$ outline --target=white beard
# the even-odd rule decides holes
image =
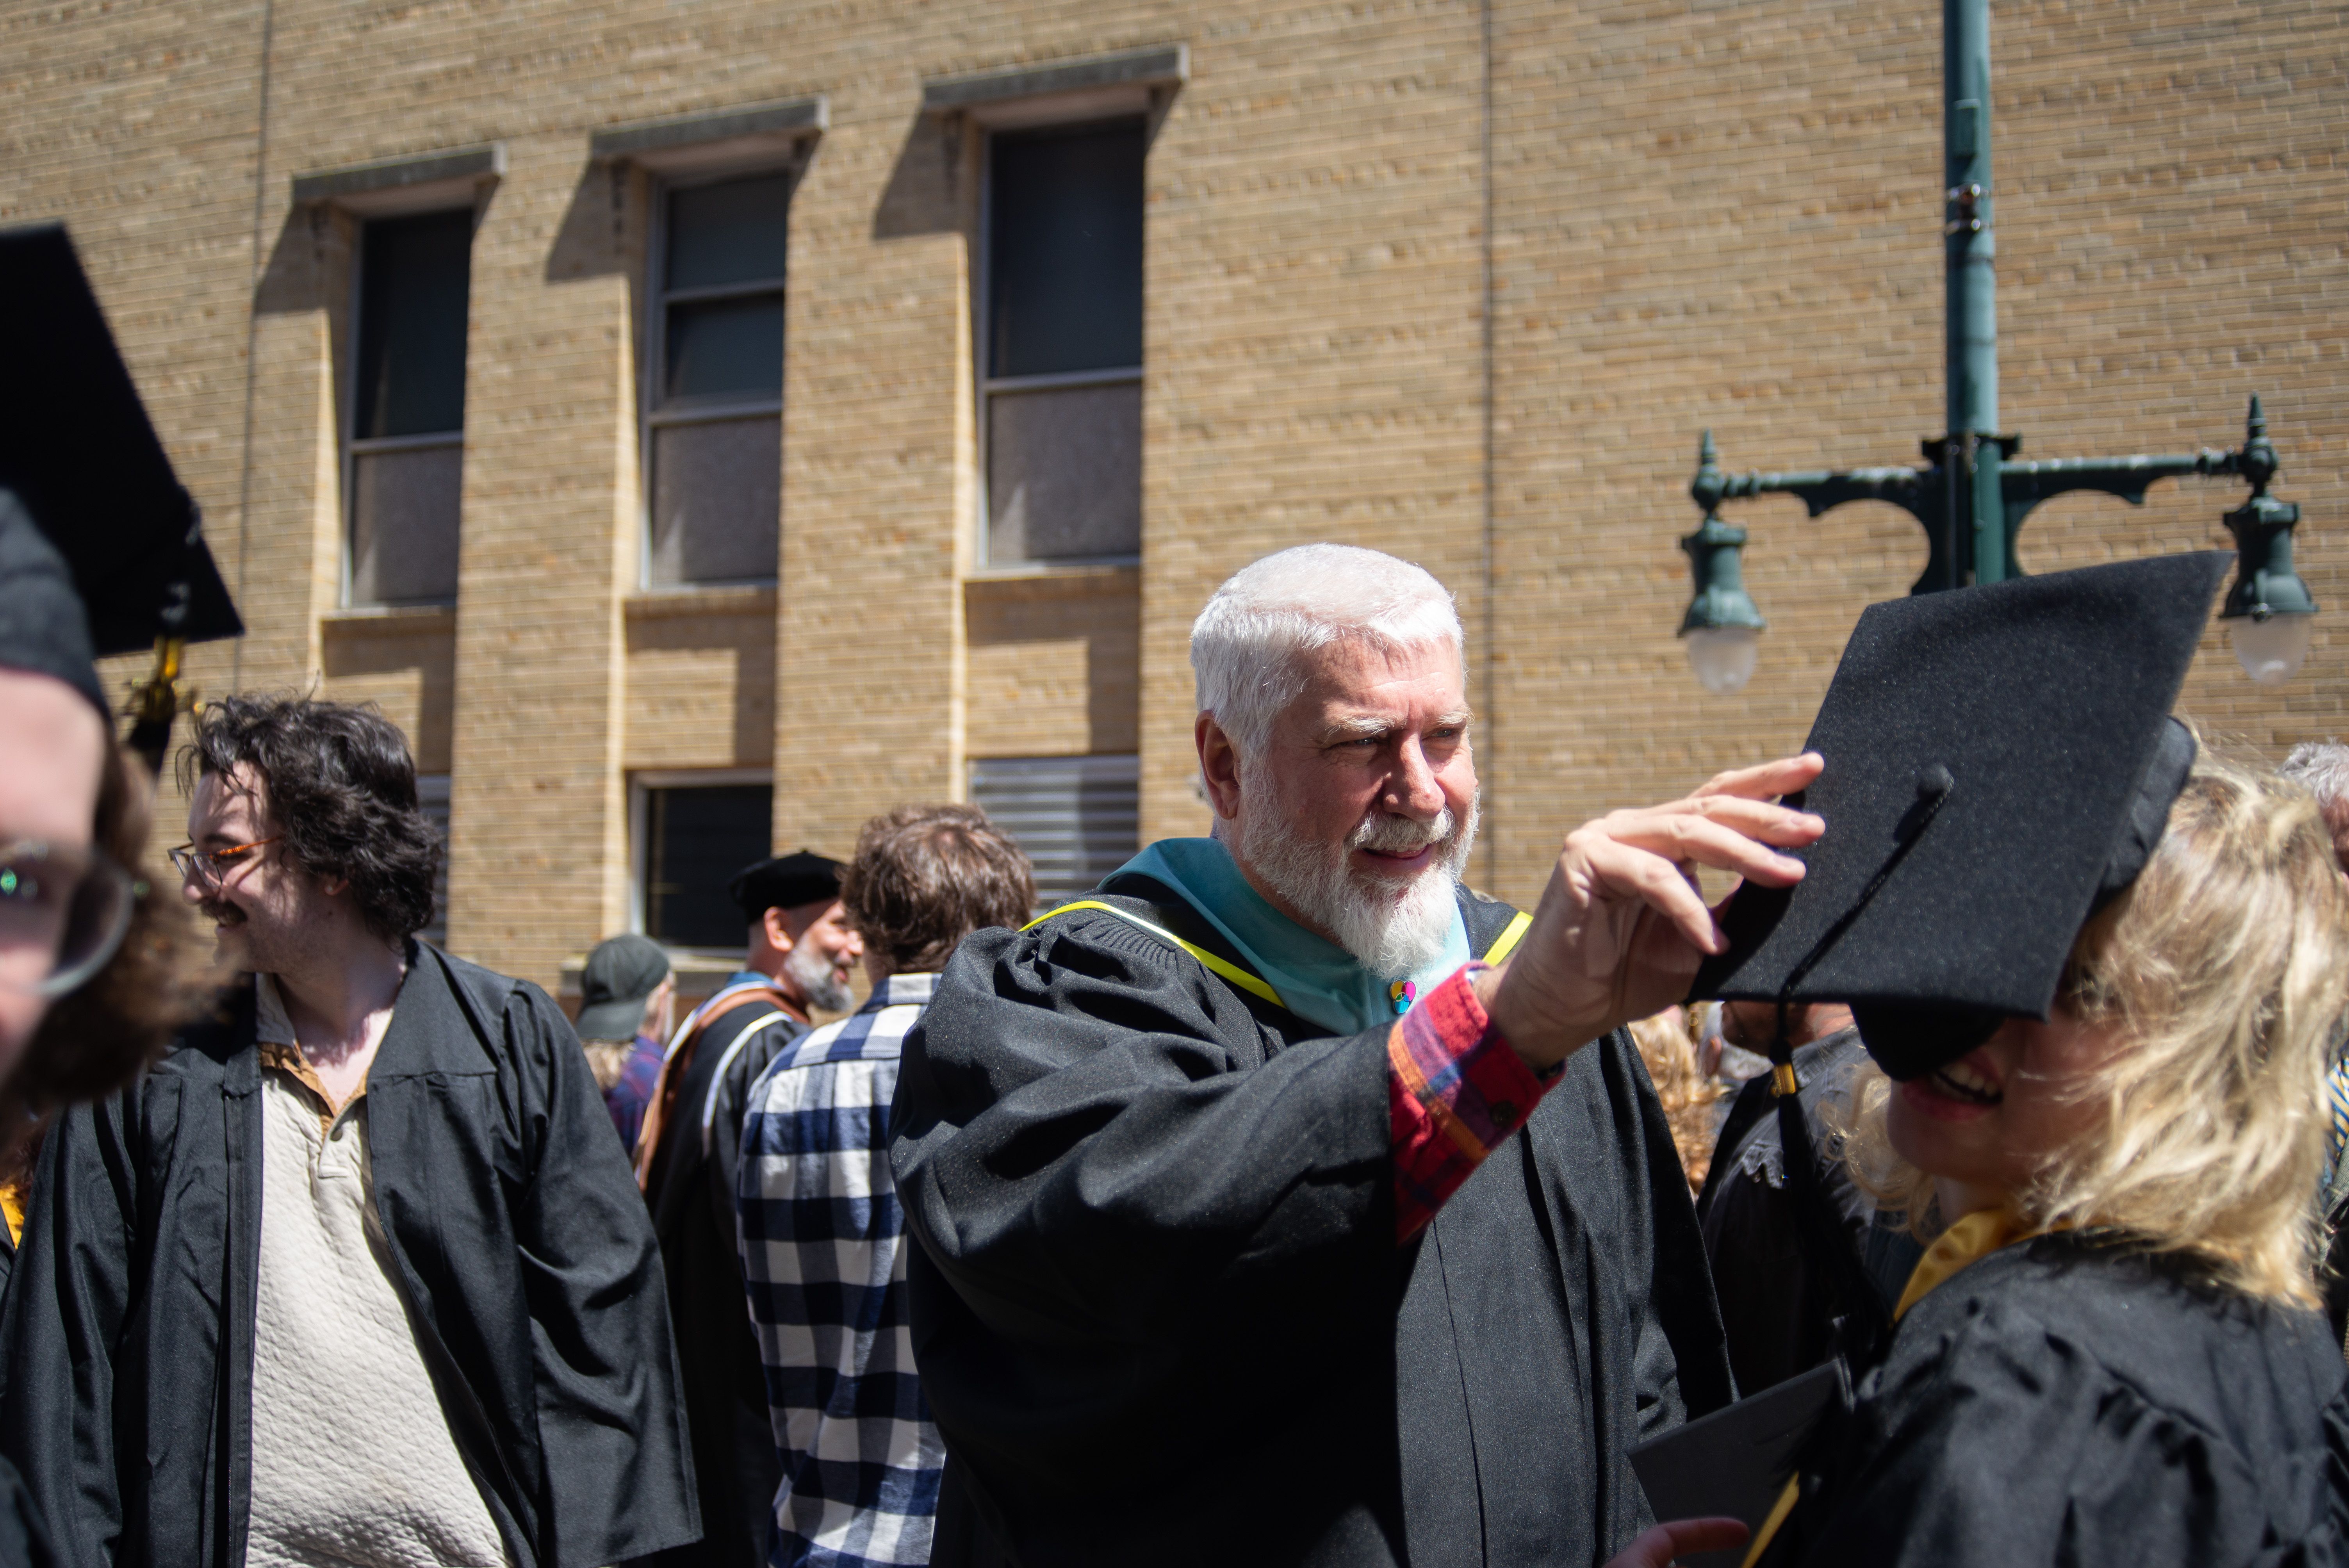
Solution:
[[[1305,920],[1319,927],[1381,981],[1410,977],[1438,961],[1447,944],[1455,917],[1455,894],[1473,848],[1479,811],[1473,799],[1463,822],[1447,809],[1428,823],[1373,810],[1339,843],[1316,842],[1291,832],[1278,791],[1271,779],[1244,763],[1241,771],[1242,790],[1251,799],[1270,804],[1271,811],[1251,814],[1240,833],[1239,855]],[[1431,844],[1439,846],[1432,865],[1407,880],[1355,873],[1349,866],[1349,852],[1356,847],[1405,852]]]
[[[783,966],[787,975],[797,985],[809,1008],[829,1012],[846,1012],[854,1006],[854,993],[849,984],[838,977],[833,965],[807,941],[794,944],[784,955]]]

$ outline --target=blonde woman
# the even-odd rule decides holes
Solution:
[[[1898,1302],[1889,1339],[1852,1355],[1852,1398],[1816,1427],[1744,1557],[1749,1566],[2309,1564],[2341,1561],[2349,1517],[2349,1412],[2342,1350],[2318,1310],[2315,1213],[2326,1136],[2324,1071],[2349,994],[2349,897],[2313,799],[2269,773],[2211,756],[2166,714],[2205,621],[2219,574],[2186,556],[1980,589],[1858,632],[1813,737],[1827,765],[1806,806],[1829,824],[1804,892],[1723,959],[1726,985],[1835,986],[1849,998],[1874,1065],[1856,1086],[1846,1150],[1854,1174],[1931,1238]],[[1743,1534],[1733,1522],[1697,1521],[1651,1532],[1617,1562],[1623,1568]],[[1906,728],[1885,712],[1916,706],[1927,720]]]
[[[2206,757],[2172,809],[2168,831],[2138,880],[2081,933],[2051,1019],[2013,1018],[1957,1063],[1898,1085],[1872,1067],[1859,1087],[1851,1144],[1855,1172],[1938,1233],[1909,1284],[1888,1357],[1861,1381],[1857,1408],[1761,1563],[2314,1563],[2340,1550],[2344,1503],[2334,1471],[2349,1456],[2341,1353],[2318,1310],[2314,1213],[2324,1142],[2323,1074],[2349,973],[2349,901],[2313,801],[2283,783]]]

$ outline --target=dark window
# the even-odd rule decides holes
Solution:
[[[1140,551],[1144,125],[1135,120],[996,135],[989,140],[986,341],[988,505],[987,557],[991,563],[1132,556]]]
[[[351,603],[365,605],[448,602],[456,594],[471,213],[460,210],[367,223],[361,233],[357,362],[351,428],[348,502]]]
[[[1031,861],[1040,911],[1090,891],[1138,852],[1138,758],[1131,754],[1058,758],[982,759],[970,763],[971,799],[1019,843]]]
[[[743,946],[748,925],[726,889],[735,872],[770,854],[772,787],[761,784],[657,788],[646,789],[642,878],[645,934],[658,941],[678,946],[738,949]]]
[[[657,323],[658,345],[647,418],[648,584],[772,580],[777,575],[787,219],[791,176],[775,173],[668,190],[665,195]]]

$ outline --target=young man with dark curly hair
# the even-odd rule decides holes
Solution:
[[[336,1563],[360,1568],[594,1568],[694,1539],[698,1531],[668,1314],[653,1233],[576,1037],[546,994],[421,944],[440,853],[402,736],[373,708],[289,697],[233,697],[206,710],[181,767],[191,792],[189,844],[173,852],[188,900],[214,927],[223,965],[241,973],[219,1020],[191,1028],[146,1080],[60,1119],[42,1151],[17,1274],[0,1328],[12,1377],[0,1405],[0,1449],[23,1470],[68,1566],[134,1560],[170,1568]]]

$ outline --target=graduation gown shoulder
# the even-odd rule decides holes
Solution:
[[[1726,1364],[1685,1182],[1636,1053],[1619,1034],[1579,1051],[1542,1106],[1410,1246],[1394,1242],[1386,1027],[1334,1037],[1219,977],[1196,958],[1116,914],[1092,911],[968,938],[947,966],[908,1046],[893,1115],[893,1167],[916,1248],[908,1264],[916,1360],[949,1453],[934,1562],[1233,1563],[1598,1563],[1647,1521],[1621,1452],[1640,1437],[1728,1396]],[[1164,888],[1120,878],[1108,890],[1212,952],[1215,937]],[[1514,912],[1479,899],[1465,903],[1473,950],[1483,951]]]
[[[418,945],[367,1084],[371,1176],[395,1273],[452,1437],[520,1568],[595,1568],[698,1533],[673,1346],[651,1228],[574,1036],[543,992]],[[68,1568],[134,1563],[238,1568],[250,1510],[251,1361],[259,1262],[261,1130],[252,988],[241,985],[223,1017],[189,1030],[164,1060],[130,1088],[59,1117],[42,1151],[16,1267],[0,1324],[10,1375],[0,1402],[0,1451],[19,1468]]]
[[[1865,1563],[1896,1568],[1982,1568],[2038,1563],[2121,1568],[2177,1564],[2313,1568],[2342,1562],[2349,1501],[2349,1406],[2343,1358],[2322,1314],[2252,1302],[2193,1281],[2175,1264],[2063,1235],[2003,1249],[1968,1266],[1924,1297],[1899,1325],[1884,1362],[1859,1382],[1856,1407],[1819,1461],[1806,1467],[1805,1498],[1764,1560],[1770,1565]]]

